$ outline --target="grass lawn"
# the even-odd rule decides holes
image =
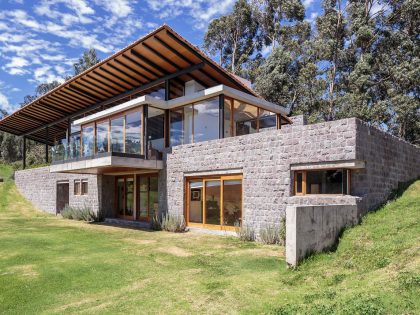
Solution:
[[[20,196],[11,179],[0,185],[0,314],[47,313],[213,313],[329,314],[411,314],[420,313],[420,260],[419,256],[420,236],[420,180],[415,183],[397,200],[388,204],[378,211],[367,216],[362,225],[346,231],[336,252],[317,255],[307,260],[296,270],[286,269],[283,254],[284,248],[243,242],[233,238],[188,233],[180,234],[146,231],[89,224],[61,219],[39,212]],[[0,176],[8,177],[11,169],[0,165]]]

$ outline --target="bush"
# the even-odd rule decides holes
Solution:
[[[280,228],[274,225],[269,225],[265,227],[260,229],[260,238],[262,243],[267,244],[280,244]]]
[[[63,218],[76,220],[89,222],[93,222],[98,221],[98,218],[91,208],[87,207],[86,206],[82,208],[72,207],[67,205],[64,209],[60,212]]]
[[[284,215],[281,219],[279,233],[279,244],[284,246],[286,241],[286,218]]]
[[[248,226],[242,225],[244,226],[236,226],[235,229],[237,236],[243,241],[255,241],[255,233],[254,229],[250,226]]]
[[[173,215],[167,214],[162,217],[161,224],[161,229],[166,231],[173,232],[185,232],[186,228],[186,225],[185,220],[183,215]]]
[[[162,221],[160,217],[156,214],[152,217],[151,222],[151,229],[157,231],[161,231],[162,229]]]

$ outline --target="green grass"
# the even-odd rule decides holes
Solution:
[[[145,231],[89,224],[61,219],[39,212],[20,196],[10,179],[0,185],[0,314],[44,313],[181,313],[210,313],[333,314],[414,314],[420,312],[419,298],[420,292],[419,226],[420,180],[411,185],[401,197],[366,217],[363,224],[345,232],[336,252],[316,255],[308,259],[296,270],[286,269],[282,247],[241,242],[237,239],[189,233],[181,234]],[[0,176],[8,178],[11,173],[10,169],[0,165]]]

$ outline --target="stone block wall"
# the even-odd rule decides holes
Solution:
[[[18,189],[23,196],[31,202],[39,209],[52,214],[56,214],[56,205],[57,183],[69,181],[69,202],[70,206],[78,207],[89,206],[96,212],[100,209],[102,205],[100,196],[102,189],[102,177],[95,175],[79,174],[49,173],[49,167],[38,168],[25,170],[15,172],[15,182]],[[74,195],[74,180],[88,179],[88,195]]]
[[[400,183],[405,183],[415,179],[420,178],[420,147],[415,146],[401,139],[379,130],[357,119],[356,124],[357,129],[356,148],[356,158],[367,162],[365,168],[352,174],[352,189],[356,195],[363,197],[364,207],[364,212],[371,210],[386,201],[392,191],[397,188]]]
[[[223,174],[229,171],[243,174],[243,216],[244,224],[252,226],[257,231],[265,225],[280,224],[281,217],[285,215],[286,205],[297,203],[296,199],[305,197],[291,197],[293,179],[289,164],[330,161],[352,160],[356,158],[356,119],[347,119],[332,122],[309,125],[300,124],[284,126],[281,130],[273,130],[262,133],[229,138],[179,146],[172,148],[172,152],[167,155],[167,174],[166,199],[168,212],[175,214],[184,214],[184,200],[185,178],[201,172],[210,172]],[[325,197],[312,197],[311,204],[325,204]],[[328,201],[335,204],[342,202],[343,196],[329,197]],[[347,203],[356,204],[356,197],[346,196]]]

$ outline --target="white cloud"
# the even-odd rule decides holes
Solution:
[[[1,109],[9,113],[13,111],[13,108],[9,102],[7,96],[0,92],[0,109]]]
[[[57,75],[52,71],[52,67],[49,65],[43,65],[43,66],[36,68],[33,73],[34,77],[34,80],[31,80],[31,82],[42,83],[55,81],[62,82],[64,81],[62,76]]]
[[[304,0],[303,3],[304,7],[307,8],[311,6],[314,1],[315,0]]]
[[[203,29],[208,23],[212,19],[220,15],[228,12],[232,7],[235,1],[236,0],[227,0],[223,1],[215,0],[187,0],[183,1],[171,0],[146,0],[150,8],[157,13],[158,17],[162,19],[178,17],[183,14],[187,14],[193,18],[192,22],[195,28]]]
[[[6,63],[2,68],[5,72],[7,72],[12,75],[22,75],[29,72],[25,69],[29,64],[29,63],[26,59],[19,57],[15,56],[11,58],[10,62]]]

